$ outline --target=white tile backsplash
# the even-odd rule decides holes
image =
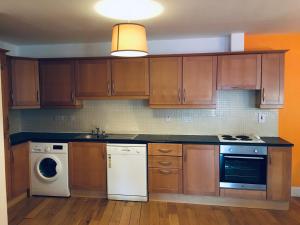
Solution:
[[[51,109],[23,110],[17,113],[11,112],[11,121],[20,119],[20,126],[15,125],[11,132],[20,131],[61,132],[88,132],[93,128],[97,126],[110,133],[138,133],[161,134],[217,134],[221,133],[244,134],[257,134],[263,136],[278,136],[278,110],[264,110],[255,108],[255,91],[236,91],[218,91],[217,100],[217,109],[152,109],[148,107],[148,101],[144,100],[103,100],[83,101],[84,107],[81,109]],[[267,116],[266,123],[258,124],[258,112],[264,112]]]

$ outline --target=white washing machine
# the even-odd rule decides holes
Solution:
[[[69,183],[68,168],[68,143],[41,143],[31,142],[30,144],[31,174],[30,195],[50,196],[69,197],[70,195]]]

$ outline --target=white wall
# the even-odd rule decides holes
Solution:
[[[0,42],[0,48],[4,49],[9,50],[8,55],[17,56],[19,55],[19,47],[16,45],[1,41]]]
[[[0,165],[0,224],[3,225],[4,225],[8,223],[7,218],[7,207],[6,188],[5,169],[5,163],[4,148],[3,127],[3,123],[2,119],[0,119]],[[2,92],[0,91],[0,118],[4,118],[3,117],[2,104]],[[1,78],[0,80],[0,89],[1,91]]]
[[[18,55],[26,57],[84,57],[107,56],[110,54],[110,49],[111,45],[110,42],[106,42],[102,43],[87,43],[65,44],[37,45],[28,45],[18,46]],[[162,54],[185,53],[215,52],[229,51],[230,45],[230,36],[217,36],[215,37],[205,37],[189,39],[160,40],[148,41],[149,54]]]

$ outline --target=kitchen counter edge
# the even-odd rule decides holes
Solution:
[[[154,143],[164,143],[187,144],[196,144],[219,145],[243,145],[262,146],[285,147],[293,147],[293,144],[279,137],[260,137],[266,143],[248,143],[220,142],[217,136],[211,135],[155,135],[141,134],[132,139],[120,138],[116,139],[102,138],[94,139],[80,138],[79,136],[84,133],[50,133],[28,132],[18,132],[10,135],[10,142],[12,146],[23,143],[28,141],[37,142],[50,142],[57,143],[80,142],[94,142],[117,143],[133,143],[137,144]],[[124,135],[124,137],[128,135]]]

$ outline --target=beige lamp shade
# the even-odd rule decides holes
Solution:
[[[113,26],[112,33],[112,38],[111,55],[115,56],[126,57],[138,57],[148,55],[147,41],[146,36],[146,31],[144,26],[139,24],[129,23],[123,23],[121,24],[117,24]]]

